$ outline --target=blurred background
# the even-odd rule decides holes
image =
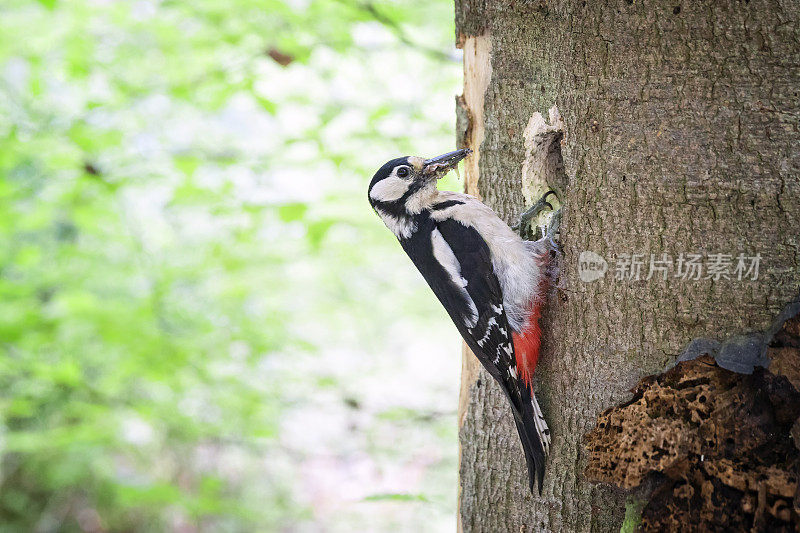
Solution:
[[[177,0],[0,1],[0,531],[454,531],[457,485],[457,402],[460,362],[459,336],[411,263],[368,205],[365,189],[374,171],[389,158],[410,154],[430,156],[454,149],[454,95],[460,91],[460,57],[454,48],[452,4],[444,0]],[[442,188],[461,189],[453,175]]]

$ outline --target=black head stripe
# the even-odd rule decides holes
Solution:
[[[463,205],[465,202],[458,200],[448,200],[443,202],[435,204],[430,208],[435,211],[446,209],[453,206],[458,205]]]

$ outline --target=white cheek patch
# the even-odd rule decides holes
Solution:
[[[466,317],[465,324],[470,329],[476,326],[478,319],[478,312],[475,303],[469,295],[466,289],[467,281],[461,274],[461,269],[459,261],[450,247],[437,228],[431,234],[432,249],[434,257],[449,275],[454,285],[461,291],[463,296],[469,307],[469,313]]]
[[[412,182],[392,175],[374,184],[370,193],[370,198],[377,201],[390,202],[400,199],[408,190]]]

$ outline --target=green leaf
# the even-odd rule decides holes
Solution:
[[[304,203],[295,202],[281,205],[278,208],[278,213],[280,220],[287,223],[302,220],[308,210],[308,205]]]
[[[337,222],[337,221],[330,219],[323,219],[309,223],[307,227],[307,239],[309,243],[314,250],[319,250],[325,237],[330,230]]]
[[[132,507],[136,507],[144,505],[165,504],[174,503],[180,501],[180,492],[178,488],[170,484],[164,483],[155,483],[150,485],[140,486],[119,486],[117,490],[118,496],[122,505]]]
[[[192,156],[176,156],[173,158],[173,162],[177,169],[179,170],[187,176],[191,177],[199,166],[200,166],[201,162],[200,158]]]

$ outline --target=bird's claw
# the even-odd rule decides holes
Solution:
[[[546,208],[553,210],[553,206],[547,200],[548,196],[553,195],[555,196],[555,191],[549,190],[532,206],[521,214],[518,222],[512,226],[513,230],[519,233],[522,238],[528,240],[532,240],[533,235],[530,222],[536,217]]]
[[[560,229],[562,214],[561,209],[554,212],[545,231],[545,235],[553,249],[560,253],[562,248],[558,242],[558,238],[560,233]]]

